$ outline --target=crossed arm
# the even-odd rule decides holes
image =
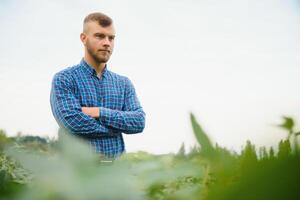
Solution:
[[[51,94],[51,106],[53,114],[59,124],[60,124],[74,133],[81,134],[104,134],[118,132],[122,132],[130,134],[142,132],[145,126],[145,114],[136,96],[134,88],[129,79],[127,81],[124,106],[124,110],[115,110],[103,107],[82,107],[74,95],[74,90],[75,86],[71,80],[66,76],[61,74],[56,74],[53,80]]]

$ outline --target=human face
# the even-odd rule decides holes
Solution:
[[[84,32],[80,36],[83,43],[85,47],[86,53],[92,61],[98,64],[102,63],[106,63],[109,59],[113,51],[114,46],[115,30],[113,26],[114,25],[107,26],[109,27],[104,27],[100,26],[97,22],[92,21],[85,24]]]

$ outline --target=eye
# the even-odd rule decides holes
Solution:
[[[109,36],[109,40],[112,41],[115,39],[115,36]]]
[[[101,39],[105,38],[105,35],[103,34],[95,34],[95,37],[99,39]]]

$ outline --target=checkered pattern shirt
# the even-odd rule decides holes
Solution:
[[[101,78],[97,77],[96,70],[82,59],[79,64],[68,68],[56,73],[53,79],[50,100],[52,112],[60,127],[75,135],[86,137],[89,142],[96,152],[101,153],[108,157],[115,157],[121,154],[125,151],[125,147],[122,133],[131,134],[142,132],[145,126],[145,114],[139,102],[133,85],[128,78],[109,71],[106,66],[103,71]],[[83,113],[81,107],[100,107],[100,118],[93,118]]]

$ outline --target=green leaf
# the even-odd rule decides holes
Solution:
[[[293,119],[291,117],[283,116],[282,119],[283,117],[283,122],[280,124],[278,126],[284,129],[290,131],[288,132],[292,132],[295,124]]]
[[[201,128],[200,124],[196,121],[195,117],[191,112],[190,117],[194,134],[197,140],[201,147],[201,153],[206,156],[209,157],[211,157],[215,155],[215,150],[209,138],[202,128]]]

